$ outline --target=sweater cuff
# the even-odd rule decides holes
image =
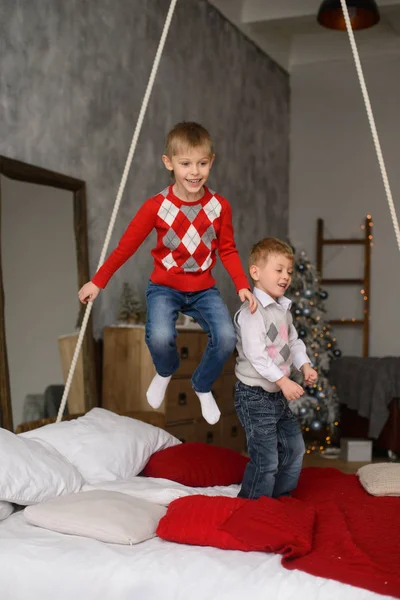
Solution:
[[[101,276],[98,271],[91,280],[91,282],[101,289],[105,288],[110,278],[110,277]]]
[[[244,274],[237,277],[233,280],[237,293],[242,289],[247,289],[251,291],[251,288],[247,278]]]

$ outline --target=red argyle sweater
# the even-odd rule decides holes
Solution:
[[[145,202],[130,223],[118,245],[92,279],[93,283],[103,289],[115,271],[131,257],[154,228],[157,232],[157,245],[151,252],[154,259],[154,269],[150,278],[153,283],[167,286],[183,292],[192,292],[207,289],[216,284],[211,272],[216,262],[216,251],[218,250],[221,260],[232,279],[237,291],[250,287],[241,263],[234,238],[231,207],[226,199],[205,187],[205,194],[201,199],[195,202],[186,203],[173,194],[172,185]]]

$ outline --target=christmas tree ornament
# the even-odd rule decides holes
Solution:
[[[307,335],[307,330],[303,328],[301,328],[300,330],[299,328],[298,334],[300,338],[305,338]]]
[[[312,421],[310,427],[313,431],[321,431],[323,425],[321,421],[316,419]]]
[[[342,355],[342,354],[341,350],[337,349],[334,350],[334,355],[336,358],[340,358]]]
[[[326,300],[328,297],[328,292],[324,290],[321,290],[319,293],[319,295],[322,300]]]
[[[309,299],[313,297],[314,293],[315,293],[313,289],[308,288],[308,289],[305,290],[304,295],[305,297]]]
[[[302,312],[302,313],[305,317],[309,317],[311,314],[311,309],[309,307],[305,307]]]

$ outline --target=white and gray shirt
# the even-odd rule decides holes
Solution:
[[[304,344],[298,337],[290,311],[292,302],[284,296],[276,300],[258,288],[254,288],[253,292],[258,302],[258,310],[252,315],[246,302],[233,318],[237,335],[237,348],[238,354],[235,371],[237,378],[245,384],[251,386],[259,386],[269,392],[276,392],[280,390],[275,382],[285,376],[289,376],[292,364],[299,370],[306,363],[310,363]]]

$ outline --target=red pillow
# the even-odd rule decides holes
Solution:
[[[197,442],[188,442],[161,450],[152,455],[143,472],[147,477],[163,478],[178,482],[186,486],[197,487],[224,486],[241,483],[249,459],[230,449]]]

